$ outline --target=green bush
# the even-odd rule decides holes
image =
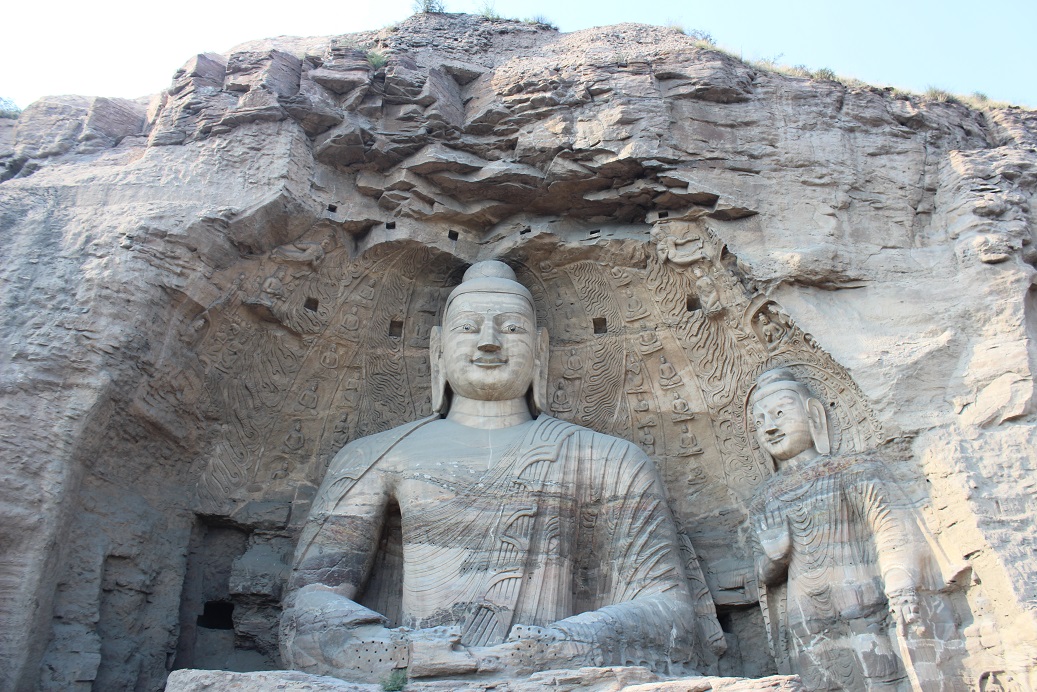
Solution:
[[[536,15],[536,16],[522,20],[527,24],[536,25],[534,26],[543,27],[552,30],[557,31],[559,30],[558,26],[554,24],[544,15]]]
[[[505,19],[502,15],[496,11],[495,4],[492,0],[483,0],[479,13],[483,17],[491,21],[495,21]]]
[[[933,86],[929,86],[924,93],[923,96],[926,100],[947,103],[960,103],[959,99],[949,92]]]
[[[837,76],[835,72],[828,68],[821,68],[814,71],[812,77],[817,80],[837,81]]]
[[[441,0],[414,0],[412,7],[416,13],[446,13],[445,3]]]
[[[366,53],[366,58],[369,64],[373,69],[377,70],[382,67],[387,63],[387,57],[381,53],[373,50]]]

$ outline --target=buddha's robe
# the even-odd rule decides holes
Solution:
[[[567,639],[588,644],[593,656],[582,664],[644,664],[676,672],[693,659],[696,616],[681,565],[675,529],[654,464],[633,444],[543,415],[535,421],[502,430],[476,430],[445,420],[425,420],[348,444],[333,460],[302,534],[289,587],[292,592],[316,583],[348,598],[372,604],[364,595],[388,517],[398,505],[402,544],[402,573],[398,609],[387,623],[417,629],[447,626],[458,627],[464,647],[488,647],[505,641],[514,625],[550,626],[564,633]],[[393,610],[383,593],[396,591],[381,584],[382,612]]]

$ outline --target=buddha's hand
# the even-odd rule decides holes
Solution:
[[[573,668],[600,664],[591,644],[570,639],[561,629],[528,625],[514,625],[506,642],[498,645],[470,650],[479,658],[479,672],[507,672],[511,674],[526,675],[543,670]]]
[[[779,511],[772,511],[761,515],[757,519],[755,528],[762,550],[770,561],[783,563],[787,562],[791,549],[791,534],[786,516]]]
[[[408,653],[406,640],[399,632],[385,628],[385,617],[330,590],[307,587],[292,595],[282,615],[280,637],[282,652],[288,665],[294,669],[321,675],[331,675],[349,680],[362,680],[370,676],[369,668],[405,667]],[[380,661],[376,667],[372,661]]]

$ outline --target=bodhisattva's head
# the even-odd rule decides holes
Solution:
[[[456,399],[480,402],[525,402],[532,387],[534,409],[542,409],[546,400],[548,341],[546,330],[537,328],[532,294],[516,280],[513,270],[499,260],[475,263],[467,270],[461,283],[448,297],[442,325],[432,330],[430,341],[433,388],[433,409],[443,414],[451,404],[447,391]]]
[[[831,447],[828,432],[827,416],[823,403],[813,396],[807,387],[796,379],[794,374],[786,368],[777,368],[765,372],[759,376],[750,400],[750,413],[759,443],[780,467],[790,460],[806,461],[817,456],[830,453]]]

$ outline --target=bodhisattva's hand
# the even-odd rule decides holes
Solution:
[[[923,630],[920,613],[921,609],[919,596],[916,589],[906,588],[897,591],[888,595],[888,602],[890,611],[896,622],[899,635],[905,635],[909,628],[917,633]]]
[[[787,562],[791,549],[791,534],[786,516],[779,512],[768,512],[757,520],[756,532],[762,549],[769,560],[782,563]]]
[[[527,625],[514,625],[506,642],[499,645],[470,649],[471,653],[479,660],[479,672],[506,672],[519,675],[526,675],[543,670],[602,665],[602,661],[591,644],[572,640],[560,629]]]

